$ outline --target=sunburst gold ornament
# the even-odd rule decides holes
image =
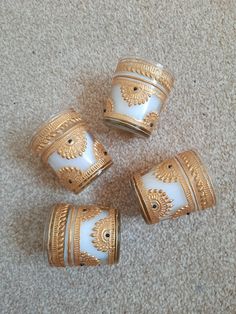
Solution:
[[[175,163],[172,159],[168,159],[158,164],[154,169],[154,173],[156,177],[157,178],[162,181],[168,183],[172,182],[176,182],[178,179],[178,174],[175,168]]]
[[[121,92],[123,99],[127,102],[129,106],[143,104],[148,101],[149,97],[149,96],[146,91],[139,86],[136,86],[134,82],[134,85],[122,85],[121,88]]]
[[[150,201],[151,209],[152,207],[152,212],[156,217],[156,218],[158,221],[163,217],[168,214],[169,210],[171,209],[173,205],[167,194],[163,190],[151,189],[149,190],[148,191],[148,197]]]
[[[114,255],[116,247],[116,243],[117,239],[116,240],[117,233],[116,235],[117,225],[117,216],[116,212],[112,209],[108,212],[108,216],[102,219],[97,222],[96,223],[93,229],[93,233],[90,235],[94,238],[92,242],[97,249],[98,250],[104,252],[108,252],[112,253],[111,256]]]
[[[94,246],[100,251],[106,252],[111,248],[112,244],[114,241],[114,236],[111,223],[110,218],[104,218],[96,223],[95,227],[93,229],[92,237],[95,238],[92,242],[93,242]]]
[[[66,188],[75,192],[77,191],[79,187],[83,180],[82,172],[78,168],[72,167],[63,167],[57,171],[57,175],[61,184]]]
[[[71,132],[64,137],[60,145],[58,145],[58,149],[57,150],[58,154],[62,156],[63,158],[72,159],[82,155],[85,152],[87,144],[85,130],[81,128],[82,129],[77,129],[72,132]]]
[[[144,123],[148,126],[151,127],[155,126],[154,125],[157,121],[159,117],[157,113],[153,112],[152,112],[148,114],[147,114],[144,119]]]

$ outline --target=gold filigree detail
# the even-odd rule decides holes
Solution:
[[[170,92],[172,88],[174,83],[174,79],[172,75],[169,71],[165,70],[162,65],[155,65],[150,63],[143,60],[133,59],[126,58],[126,59],[121,60],[118,64],[116,69],[116,73],[121,72],[132,72],[140,74],[154,80],[158,82],[166,89],[168,93]]]
[[[140,84],[135,84],[134,82],[133,85],[122,85],[121,88],[121,92],[123,99],[127,102],[129,106],[136,105],[138,104],[139,105],[143,104],[147,102],[149,98],[149,96],[146,91],[142,88],[141,89]],[[135,85],[139,85],[139,87],[137,86]]]
[[[64,267],[65,266],[64,259],[64,246],[65,232],[66,222],[68,214],[69,206],[68,204],[60,204],[55,207],[55,208],[53,212],[54,217],[52,223],[51,245],[51,259],[52,265],[60,267]]]
[[[184,215],[188,214],[192,211],[190,207],[188,206],[190,205],[187,205],[179,209],[171,215],[171,218],[174,219],[178,218]]]
[[[109,155],[108,155],[103,158],[100,158],[95,164],[90,167],[87,171],[83,172],[79,169],[74,167],[64,167],[58,170],[56,173],[60,182],[63,186],[69,190],[73,191],[74,193],[78,193],[82,191],[85,187],[97,177],[101,174],[102,170],[103,171],[112,165],[112,161]]]
[[[61,113],[58,115],[54,117],[48,122],[43,125],[37,132],[32,139],[30,145],[33,152],[40,155],[45,148],[57,137],[61,135],[64,131],[75,124],[82,121],[79,114],[76,111],[72,110],[68,110],[68,111]]]
[[[87,146],[86,133],[83,127],[79,127],[70,132],[64,136],[62,140],[58,142],[57,146],[58,146],[57,152],[61,157],[69,159],[72,159],[82,155],[85,151]]]
[[[64,167],[60,169],[59,169],[56,173],[58,177],[61,184],[66,188],[72,191],[76,192],[82,183],[83,181],[83,176],[82,172],[78,168],[72,167]]]
[[[80,212],[81,220],[84,221],[85,221],[95,217],[101,213],[101,209],[95,206],[84,206],[79,209],[81,213]]]
[[[166,216],[173,205],[167,194],[162,190],[153,189],[149,189],[148,192],[148,196],[150,204],[150,210],[155,217],[158,223],[164,216]]]
[[[100,261],[96,257],[92,256],[85,252],[80,252],[80,266],[98,266],[100,265]]]
[[[121,91],[122,96],[129,106],[135,105],[139,105],[143,104],[153,95],[155,95],[161,102],[163,105],[166,99],[166,96],[162,91],[155,87],[147,83],[139,82],[141,81],[126,78],[116,77],[113,80],[113,85],[116,84],[120,85]]]
[[[216,202],[214,190],[209,177],[204,166],[203,165],[198,155],[193,151],[187,151],[177,155],[178,160],[185,171],[186,175],[190,177],[191,185],[196,197],[200,209],[205,209],[214,206]]]
[[[176,163],[174,159],[168,159],[164,161],[155,166],[154,171],[156,178],[164,182],[169,183],[173,182],[177,182],[179,175],[178,176],[178,171],[176,171]]]
[[[50,156],[55,152],[59,154],[63,157],[69,159],[74,158],[78,156],[81,156],[86,149],[87,145],[86,132],[86,126],[82,124],[77,124],[73,126],[70,129],[63,133],[60,137],[55,139],[54,142],[43,151],[41,157],[43,161],[43,162],[47,163]]]
[[[113,112],[114,106],[112,99],[109,98],[106,103],[106,107],[104,111],[104,113],[109,113]]]
[[[104,147],[101,143],[96,140],[95,139],[93,146],[94,154],[96,158],[96,160],[100,160],[98,159],[103,158],[107,156],[108,154]]]
[[[93,229],[93,233],[90,235],[95,239],[92,241],[97,250],[104,252],[108,252],[109,250],[109,255],[114,255],[116,248],[116,212],[114,209],[110,209],[108,213],[108,217],[102,219],[97,222],[96,223],[94,228]]]
[[[144,120],[144,124],[146,124],[148,126],[153,127],[154,123],[155,125],[157,121],[159,117],[160,116],[156,113],[154,112],[150,112],[152,113],[147,114],[144,119],[143,122]]]

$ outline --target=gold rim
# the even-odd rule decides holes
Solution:
[[[120,257],[120,230],[121,220],[120,213],[116,208],[116,227],[115,225],[116,231],[115,229],[116,237],[115,254],[114,258],[114,262],[116,265],[119,261]]]
[[[147,224],[152,224],[152,222],[149,215],[147,206],[146,205],[140,190],[136,181],[136,180],[135,176],[131,178],[131,184],[134,189],[136,195],[138,199],[140,205],[140,209],[142,216]]]
[[[80,188],[75,192],[73,193],[77,194],[81,192],[91,183],[96,180],[99,176],[103,174],[106,169],[110,168],[113,164],[112,160],[110,159],[109,161],[98,169],[85,181],[84,182]]]
[[[171,90],[173,87],[175,79],[171,72],[164,66],[158,63],[156,63],[140,58],[132,57],[124,58],[119,61],[116,68],[115,74],[122,75],[117,73],[128,72],[133,72],[143,76],[146,77],[154,82],[159,83],[161,84],[168,94],[169,94]]]
[[[150,137],[151,133],[151,132],[140,125],[139,127],[137,124],[134,124],[138,122],[133,122],[133,124],[130,120],[129,122],[124,119],[113,118],[111,117],[106,116],[105,118],[104,116],[104,122],[109,126],[110,126],[121,129],[121,130],[128,131],[136,135],[147,138]]]
[[[66,131],[74,125],[77,124],[83,120],[80,117],[79,113],[72,109],[69,110],[65,111],[64,111],[54,116],[38,128],[34,134],[29,145],[31,151],[37,155],[41,155],[44,150],[57,138],[64,132]]]

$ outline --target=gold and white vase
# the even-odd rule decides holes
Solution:
[[[106,150],[100,142],[96,140],[89,130],[86,124],[81,118],[78,112],[72,109],[70,109],[59,114],[50,119],[47,123],[43,124],[36,132],[31,141],[31,149],[34,154],[40,157],[45,164],[49,165],[52,170],[54,171],[62,186],[75,193],[79,193],[84,188],[94,179],[102,173],[107,168],[112,165],[112,161]]]
[[[148,224],[153,224],[168,219],[173,219],[194,212],[214,207],[216,203],[216,198],[213,186],[211,180],[201,159],[196,151],[190,150],[178,154],[174,157],[166,160],[155,166],[150,170],[138,173],[134,175],[131,181],[141,206],[143,217]]]
[[[160,64],[134,57],[128,57],[122,59],[119,61],[112,80],[111,94],[104,110],[104,119],[105,123],[111,126],[117,127],[142,136],[149,137],[158,120],[162,110],[173,87],[174,82],[174,78],[170,71],[167,68]]]
[[[116,209],[93,205],[76,206],[71,204],[57,204],[52,209],[45,226],[44,239],[44,252],[46,259],[50,265],[55,267],[78,266],[96,266],[109,264],[110,265],[117,263],[119,259],[119,236],[120,224],[119,213]]]

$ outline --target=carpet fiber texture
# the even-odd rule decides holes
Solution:
[[[235,163],[236,65],[235,25],[236,9],[234,0],[175,0],[171,1],[141,0],[120,1],[30,0],[2,0],[0,4],[0,29],[1,143],[1,215],[0,224],[1,262],[0,313],[7,313],[218,313],[235,313],[235,190]],[[120,264],[110,267],[74,269],[54,269],[47,266],[42,255],[42,238],[45,219],[52,204],[63,201],[79,204],[94,203],[117,207],[122,215]],[[129,184],[129,175],[176,153],[193,147],[200,151],[210,166],[217,186],[219,201],[217,208],[194,214],[175,220],[149,226],[142,219],[137,201]],[[29,154],[28,143],[34,129],[49,115],[71,105],[75,106],[113,157],[114,165],[89,187],[80,194],[75,196],[61,188],[52,174],[43,168],[42,164]],[[103,106],[109,94],[112,74],[119,58],[128,55],[142,56],[166,65],[175,73],[176,83],[166,111],[161,115],[160,123],[150,139],[140,139],[123,132],[110,129],[103,124]]]

